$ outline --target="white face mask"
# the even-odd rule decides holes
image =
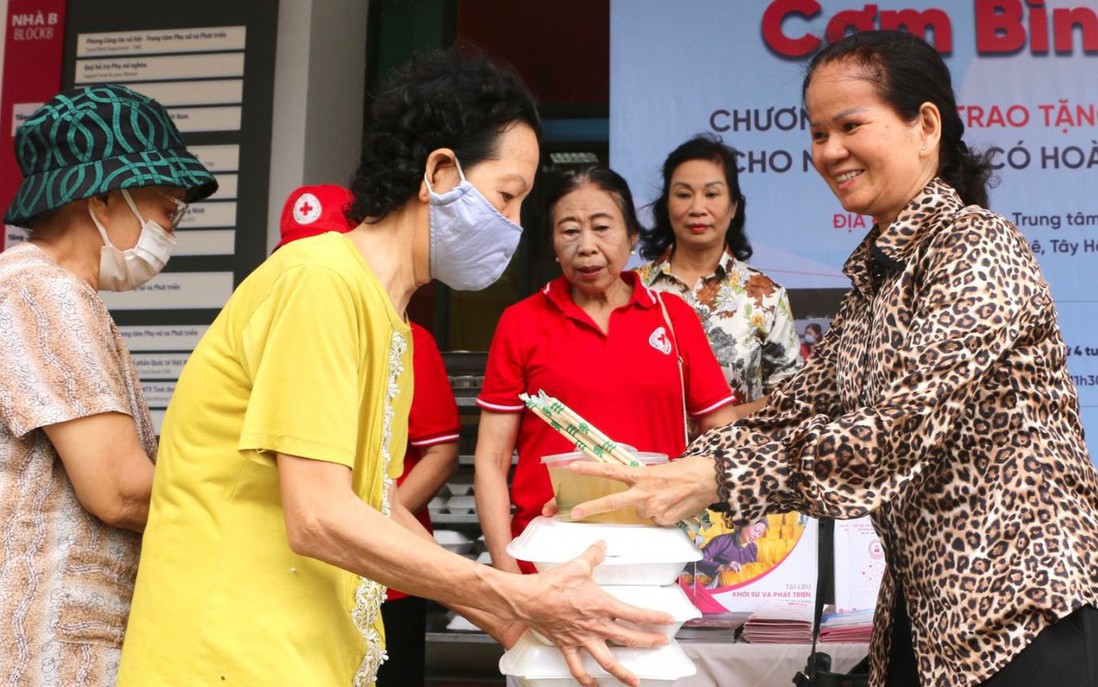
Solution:
[[[132,290],[146,283],[160,272],[169,260],[176,246],[176,238],[155,222],[142,217],[127,190],[121,190],[122,195],[141,224],[140,234],[135,247],[123,251],[111,244],[105,228],[89,207],[89,212],[105,244],[101,251],[99,282],[99,290],[118,291]]]
[[[522,232],[522,227],[502,215],[465,177],[455,158],[461,181],[455,188],[444,194],[435,194],[425,174],[424,180],[429,192],[430,275],[455,290],[471,291],[483,289],[499,279],[516,251]]]

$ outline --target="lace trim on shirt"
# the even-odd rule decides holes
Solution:
[[[366,641],[366,650],[361,663],[354,677],[353,687],[368,687],[374,684],[379,666],[387,659],[387,652],[382,648],[381,637],[376,626],[386,593],[386,587],[376,581],[362,577],[355,593],[355,606],[352,612],[352,619]],[[389,496],[394,482],[389,475],[389,466],[391,461],[390,446],[392,435],[392,422],[394,415],[393,402],[401,392],[397,381],[403,371],[402,358],[407,348],[407,343],[401,333],[393,332],[390,342],[389,361],[389,372],[385,397],[381,451],[383,482],[383,491],[380,511],[387,517],[391,516]]]

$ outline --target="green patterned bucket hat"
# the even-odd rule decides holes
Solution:
[[[6,224],[24,225],[34,217],[72,202],[113,190],[153,186],[177,187],[185,190],[187,203],[208,197],[218,189],[216,179],[186,148],[181,136],[163,106],[154,100],[122,86],[106,84],[68,90],[54,97],[35,112],[18,129],[15,135],[15,153],[23,175],[22,183],[4,218]]]

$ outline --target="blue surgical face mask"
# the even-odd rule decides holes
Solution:
[[[807,333],[803,336],[805,344],[813,345],[816,341],[816,337],[811,333]]]
[[[483,289],[498,280],[514,255],[521,237],[522,227],[505,217],[466,179],[460,166],[455,159],[461,181],[455,188],[443,194],[435,194],[425,174],[424,178],[429,194],[430,275],[455,290],[472,291]]]

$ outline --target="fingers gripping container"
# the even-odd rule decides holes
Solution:
[[[624,667],[638,676],[642,687],[671,687],[677,680],[696,674],[695,666],[673,637],[684,622],[701,615],[676,583],[684,564],[702,559],[701,552],[680,528],[649,525],[597,524],[586,522],[565,522],[556,517],[537,517],[508,547],[507,552],[517,559],[531,561],[540,572],[572,560],[598,541],[606,542],[606,559],[594,570],[593,579],[610,595],[627,604],[664,612],[672,617],[673,624],[665,626],[643,626],[638,629],[667,635],[668,643],[664,646],[645,649],[610,646],[611,652]],[[535,632],[528,630],[500,660],[501,673],[515,677],[522,687],[562,687],[576,684],[560,651]],[[616,687],[622,684],[585,654],[583,667],[602,687]]]
[[[529,630],[500,660],[501,673],[515,677],[522,687],[571,687],[578,684],[571,675],[563,655],[555,647],[539,642]],[[611,650],[618,661],[639,677],[641,687],[672,687],[677,680],[694,675],[697,668],[677,643],[672,642],[661,647],[646,649],[612,647]],[[583,663],[585,671],[595,679],[599,687],[620,687],[622,683],[602,669],[590,656],[584,654]]]
[[[571,522],[570,513],[571,509],[578,504],[625,491],[628,487],[624,483],[612,479],[580,474],[567,469],[567,465],[579,461],[594,461],[588,455],[578,451],[570,453],[549,455],[542,458],[542,464],[546,466],[559,511],[558,518],[566,522]],[[641,518],[633,507],[621,509],[587,517],[584,522],[653,525],[651,519]],[[630,456],[647,466],[668,462],[667,454],[631,450]]]

